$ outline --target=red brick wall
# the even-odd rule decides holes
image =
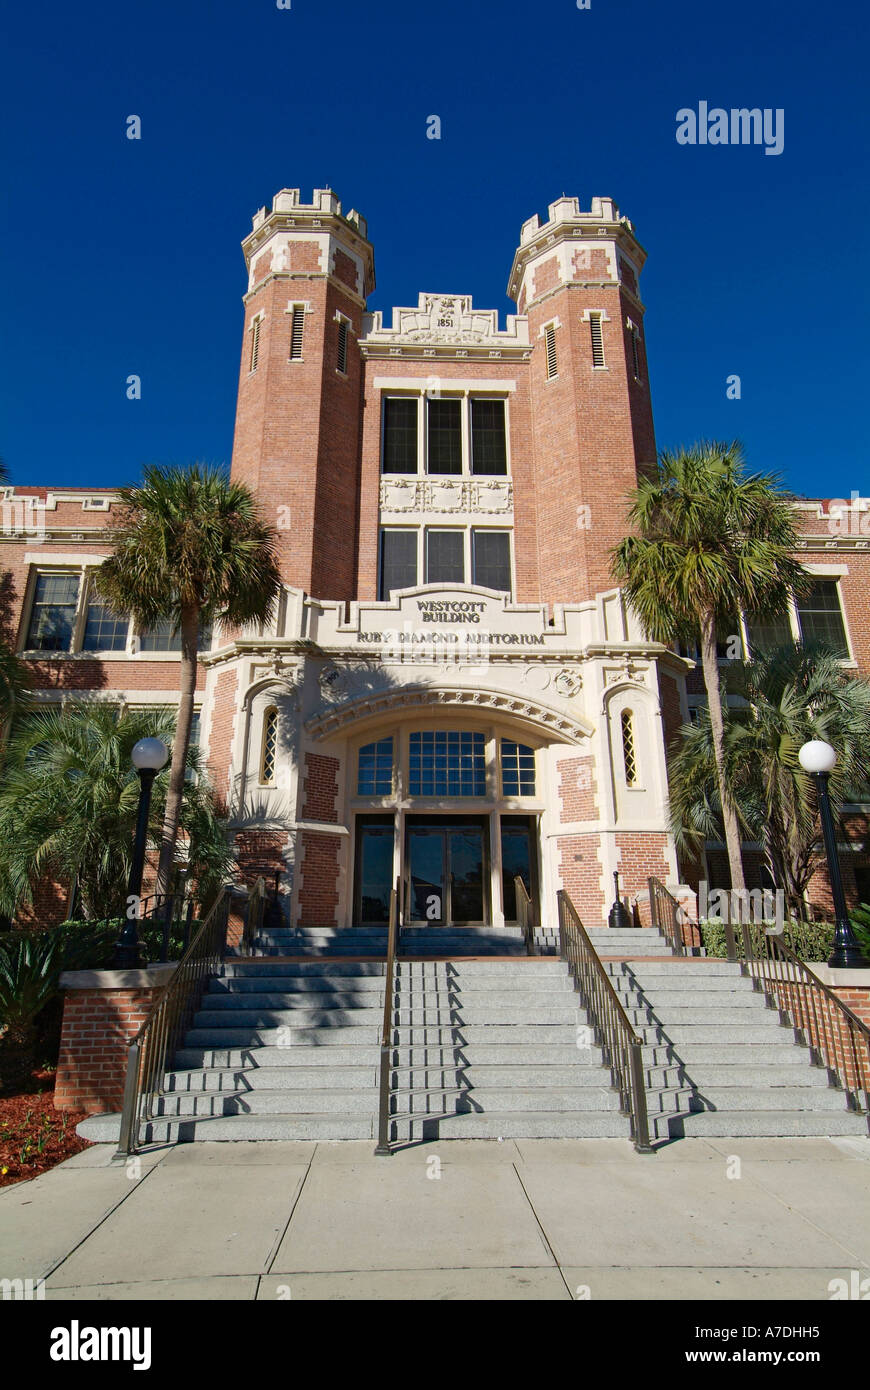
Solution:
[[[306,773],[303,785],[303,796],[302,815],[303,819],[317,820],[332,823],[337,823],[337,801],[338,793],[337,776],[340,762],[335,758],[309,753],[305,757]]]
[[[620,895],[633,898],[637,893],[647,891],[649,877],[653,876],[664,882],[671,872],[669,859],[667,855],[667,836],[663,833],[616,834],[615,841],[619,854]]]
[[[600,838],[598,834],[558,837],[557,850],[559,857],[559,874],[561,885],[568,893],[584,925],[588,927],[597,928],[603,924],[604,900],[600,885],[602,868],[599,858]]]
[[[560,760],[558,765],[559,775],[560,821],[564,824],[597,819],[598,812],[595,803],[595,773],[594,758],[590,756]]]
[[[67,990],[65,997],[61,1041],[53,1104],[60,1110],[86,1110],[89,1114],[120,1110],[122,1102],[127,1061],[127,1046],[146,1019],[154,999],[162,987],[140,988]]]
[[[338,835],[303,831],[301,835],[302,846],[301,869],[301,884],[299,894],[299,926],[335,926],[338,901],[337,883],[339,870],[340,839]]]
[[[236,859],[239,876],[245,883],[253,884],[261,875],[265,878],[267,892],[274,888],[276,872],[284,874],[288,865],[282,854],[290,841],[287,831],[244,831],[235,836]]]
[[[228,798],[230,791],[230,771],[232,744],[238,694],[238,672],[234,669],[222,671],[217,677],[208,739],[207,770],[217,793]]]

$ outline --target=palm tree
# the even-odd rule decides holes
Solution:
[[[108,605],[120,615],[132,614],[140,629],[168,619],[181,636],[180,697],[176,737],[173,745],[157,880],[157,893],[168,892],[185,784],[185,772],[198,668],[198,650],[201,627],[220,619],[234,628],[268,621],[282,584],[276,558],[275,531],[262,520],[253,494],[244,485],[227,480],[224,471],[196,463],[188,468],[147,466],[141,487],[121,489],[121,497],[126,509],[113,553],[98,570],[97,587]]]
[[[746,837],[761,842],[773,883],[783,888],[792,911],[803,915],[805,894],[812,876],[823,861],[810,778],[799,765],[798,750],[810,738],[824,739],[838,750],[838,762],[831,776],[832,799],[842,802],[870,779],[870,680],[845,675],[835,654],[818,643],[801,647],[790,644],[756,656],[742,667],[739,688],[747,703],[745,710],[729,710],[725,725],[725,766],[730,798]],[[671,829],[679,847],[694,850],[701,841],[719,835],[721,809],[711,723],[706,710],[696,725],[685,725],[669,763]]]
[[[0,610],[0,737],[17,707],[25,700],[28,684],[24,667],[15,654],[11,645],[14,638],[9,629],[9,620],[5,600]],[[0,458],[0,488],[9,482],[8,470]]]
[[[129,875],[139,795],[138,778],[129,758],[134,744],[146,735],[171,741],[176,730],[173,710],[122,710],[108,704],[95,703],[33,713],[20,720],[10,738],[0,795],[0,911],[10,916],[33,897],[34,887],[48,875],[61,882],[77,878],[87,917],[121,915]],[[206,778],[200,774],[189,784],[181,824],[188,838],[188,864],[202,901],[233,866],[225,825]],[[168,771],[164,769],[154,782],[151,834],[159,839],[167,795]],[[187,766],[193,774],[201,773],[198,749],[188,750]]]
[[[806,573],[793,555],[797,537],[790,497],[774,475],[747,474],[740,443],[702,442],[682,451],[661,454],[655,475],[643,478],[630,497],[628,520],[640,533],[628,536],[613,550],[613,573],[651,638],[664,643],[699,638],[703,676],[706,689],[719,794],[733,889],[745,889],[738,818],[730,797],[725,766],[724,727],[717,655],[717,632],[732,630],[741,610],[756,617],[777,615],[807,582]]]

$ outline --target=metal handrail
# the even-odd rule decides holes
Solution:
[[[682,909],[677,901],[660,880],[654,877],[648,877],[651,925],[661,931],[669,941],[675,955],[684,956],[688,953],[683,940],[682,923]]]
[[[870,1029],[829,986],[824,983],[777,934],[770,933],[758,924],[742,922],[743,954],[740,972],[751,977],[754,985],[802,1037],[817,1064],[826,1067],[831,1077],[846,1093],[848,1108],[863,1113],[870,1110]]]
[[[514,879],[516,900],[517,919],[522,932],[528,956],[536,955],[535,930],[531,899],[521,875],[517,875]]]
[[[397,945],[399,934],[399,899],[401,880],[397,878],[395,888],[391,891],[385,977],[384,1009],[380,1045],[378,1142],[375,1152],[376,1156],[389,1156],[391,1152],[389,1129],[390,1080],[393,1024],[393,1003]]]
[[[240,945],[240,952],[245,955],[252,955],[254,943],[262,927],[264,918],[266,897],[265,880],[261,875],[255,883],[250,891]]]
[[[633,1141],[638,1153],[654,1153],[650,1139],[647,1101],[642,1052],[643,1042],[631,1023],[608,975],[586,932],[568,893],[560,889],[557,895],[561,958],[568,963],[577,990],[593,1024],[597,1042],[611,1071],[612,1083],[619,1092],[621,1112],[629,1116]]]
[[[208,979],[218,968],[225,952],[230,903],[230,890],[224,888],[201,924],[167,985],[156,998],[144,1023],[129,1044],[118,1152],[118,1156],[130,1155],[138,1148],[142,1123],[153,1119],[156,1100],[163,1094],[166,1069],[180,1043],[198,1006]]]

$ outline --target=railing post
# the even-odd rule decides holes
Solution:
[[[136,1117],[139,1075],[140,1049],[138,1042],[134,1040],[129,1047],[122,1108],[118,1150],[114,1157],[119,1160],[128,1157],[135,1149],[138,1143],[138,1124],[134,1125]]]
[[[378,1142],[374,1152],[376,1156],[391,1156],[391,1150],[389,1133],[390,1117],[389,1111],[393,1016],[393,992],[401,880],[397,879],[395,888],[391,891],[386,964],[383,1023],[381,1032],[378,1119]]]
[[[655,1152],[650,1141],[648,1114],[644,1076],[641,1039],[634,1037],[629,1044],[629,1064],[632,1094],[633,1125],[634,1133],[633,1137],[636,1150],[643,1154],[650,1154]]]

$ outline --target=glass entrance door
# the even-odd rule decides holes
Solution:
[[[355,923],[385,925],[389,922],[390,896],[393,884],[394,828],[393,817],[360,817],[357,827]]]
[[[501,824],[502,888],[505,923],[517,923],[516,890],[515,877],[521,878],[532,901],[534,914],[537,895],[537,867],[535,823],[532,818],[524,817],[502,816]]]
[[[470,818],[463,820],[409,817],[407,833],[407,868],[410,881],[409,917],[411,922],[420,925],[483,925],[488,921],[487,882],[487,839],[485,825]]]

